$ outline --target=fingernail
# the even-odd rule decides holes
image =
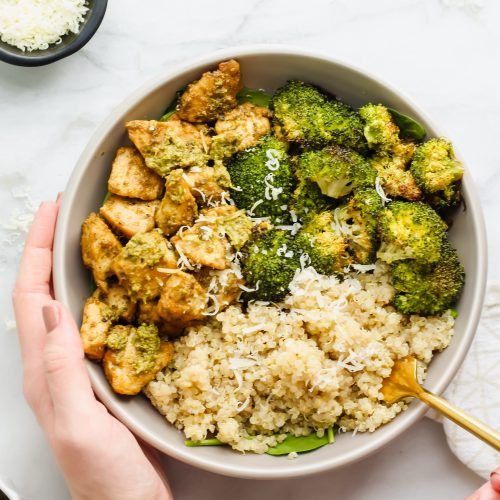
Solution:
[[[490,474],[490,479],[495,478],[500,478],[500,472],[494,471]]]
[[[53,330],[58,326],[59,322],[59,312],[56,306],[52,305],[47,305],[42,307],[42,314],[47,333]]]
[[[63,193],[64,192],[59,192],[57,195],[56,202],[59,202],[62,197]]]

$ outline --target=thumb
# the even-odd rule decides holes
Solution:
[[[56,421],[60,419],[68,421],[78,415],[88,414],[95,401],[87,371],[84,362],[83,349],[78,330],[74,321],[69,312],[63,305],[56,301],[51,301],[41,309],[47,333],[44,350],[44,370],[47,383],[54,410],[54,414]]]
[[[498,468],[490,474],[490,481],[492,485],[493,490],[497,492],[498,493],[500,493],[500,468]]]

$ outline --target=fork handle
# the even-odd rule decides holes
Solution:
[[[470,415],[464,411],[456,407],[443,398],[432,393],[424,389],[414,396],[422,401],[445,416],[452,421],[488,444],[500,452],[500,434],[490,427]]]

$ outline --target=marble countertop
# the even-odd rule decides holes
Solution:
[[[500,279],[500,234],[498,230],[500,154],[498,143],[500,108],[498,59],[500,55],[500,3],[493,0],[353,0],[248,0],[244,2],[191,0],[181,2],[110,0],[108,11],[100,30],[84,49],[70,58],[42,68],[20,68],[0,63],[0,207],[0,345],[0,390],[3,396],[0,418],[0,477],[7,478],[26,499],[55,500],[68,498],[66,487],[41,433],[22,398],[20,360],[11,319],[10,292],[24,234],[14,226],[22,226],[33,205],[62,191],[76,161],[93,131],[113,107],[144,81],[165,67],[216,49],[251,43],[287,43],[323,51],[366,69],[407,92],[442,125],[461,152],[474,179],[484,207],[489,241],[489,277]],[[461,498],[475,489],[482,481],[462,465],[447,448],[441,426],[426,419],[376,455],[347,469],[299,480],[256,482],[226,478],[199,471],[165,457],[177,499],[203,499],[339,498],[371,500],[385,498]],[[5,237],[14,244],[6,246]]]

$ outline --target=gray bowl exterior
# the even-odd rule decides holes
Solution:
[[[99,27],[104,17],[107,7],[107,0],[87,0],[88,11],[80,27],[79,33],[70,33],[62,37],[61,43],[51,45],[45,50],[39,50],[30,52],[21,50],[0,40],[0,60],[15,65],[29,67],[41,66],[46,65],[66,57],[76,52],[89,42]]]
[[[158,119],[177,90],[198,77],[203,71],[213,68],[219,61],[232,57],[240,60],[245,86],[273,91],[288,79],[296,78],[317,84],[354,106],[359,106],[369,101],[383,103],[421,121],[431,136],[445,135],[410,99],[374,77],[328,56],[284,46],[253,46],[221,51],[176,69],[164,71],[162,75],[135,92],[113,112],[94,135],[79,160],[66,189],[58,221],[54,251],[54,281],[56,298],[68,306],[78,323],[81,319],[82,307],[88,295],[88,273],[82,264],[79,245],[81,224],[89,213],[98,209],[106,191],[106,182],[116,149],[128,142],[124,126],[127,119]],[[285,457],[237,453],[226,447],[187,448],[183,445],[184,436],[155,410],[145,397],[123,398],[113,393],[104,376],[101,366],[87,362],[94,390],[110,411],[140,437],[160,451],[187,463],[210,471],[232,476],[261,479],[282,478],[311,474],[350,464],[376,451],[403,432],[423,415],[426,408],[421,403],[413,402],[407,410],[373,433],[343,434],[336,436],[335,444],[301,456],[292,462]],[[449,236],[458,251],[467,273],[467,282],[459,304],[455,335],[449,347],[435,357],[429,368],[426,387],[439,394],[447,387],[467,352],[476,330],[483,301],[487,263],[485,231],[481,208],[471,177],[466,172],[463,184],[463,192],[467,209],[456,213]]]

